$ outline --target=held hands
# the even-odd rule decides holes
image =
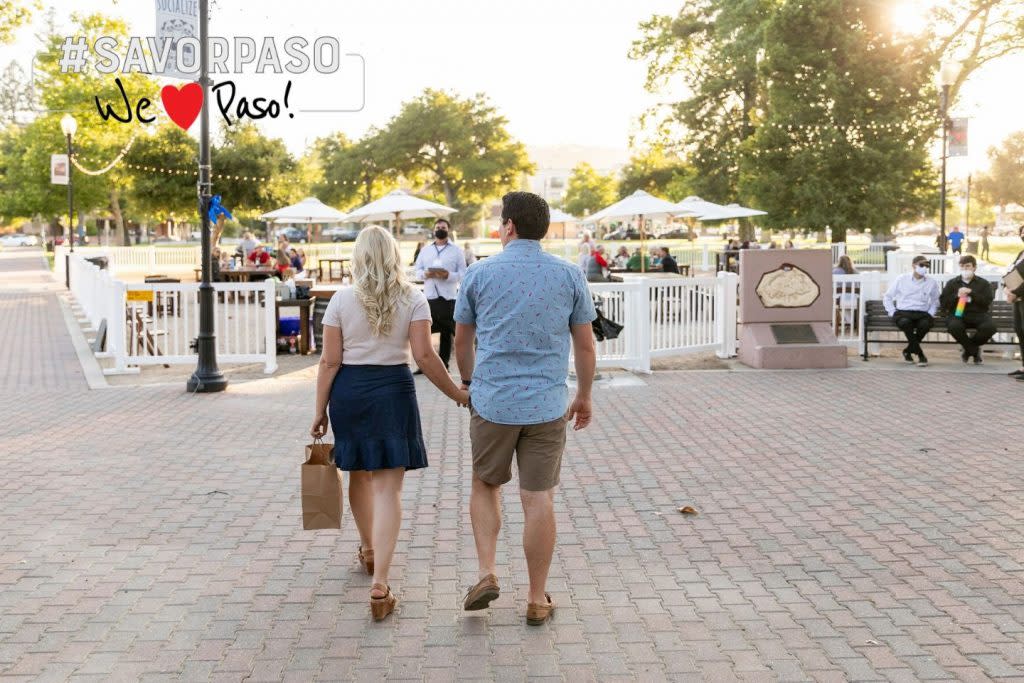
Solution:
[[[468,407],[470,399],[470,395],[465,386],[463,385],[452,398],[460,408]]]
[[[310,429],[310,435],[315,439],[321,438],[326,434],[328,423],[328,417],[326,413],[319,416],[315,417]]]
[[[567,421],[575,420],[573,427],[573,431],[579,431],[589,426],[592,418],[592,410],[591,399],[588,397],[584,398],[577,395],[569,407],[566,416]]]

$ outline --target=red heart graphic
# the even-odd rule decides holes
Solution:
[[[165,86],[161,91],[161,100],[166,111],[174,123],[186,131],[192,125],[199,114],[203,105],[203,89],[196,81],[178,88],[172,85]]]

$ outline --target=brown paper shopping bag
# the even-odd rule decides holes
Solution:
[[[306,460],[301,469],[301,490],[303,517],[303,526],[304,530],[323,529],[340,529],[343,506],[343,497],[342,474],[335,464],[333,456],[333,446],[316,438],[313,444],[305,446]]]

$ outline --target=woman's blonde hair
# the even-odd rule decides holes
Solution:
[[[390,334],[401,303],[409,299],[412,289],[403,270],[398,242],[387,231],[378,226],[368,226],[360,231],[355,242],[352,260],[352,272],[355,294],[365,312],[372,331],[377,337]]]

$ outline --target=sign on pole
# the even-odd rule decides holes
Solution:
[[[51,184],[67,185],[69,182],[69,158],[67,154],[51,154]]]
[[[950,120],[947,157],[961,157],[968,156],[968,118],[954,118]]]
[[[191,0],[155,0],[157,53],[154,57],[154,62],[157,68],[157,75],[188,80],[196,80],[198,76],[199,55],[197,53],[199,28],[198,2]],[[160,56],[165,48],[167,51],[166,60],[161,64]],[[182,42],[183,37],[192,39]],[[182,65],[188,70],[183,72]]]

